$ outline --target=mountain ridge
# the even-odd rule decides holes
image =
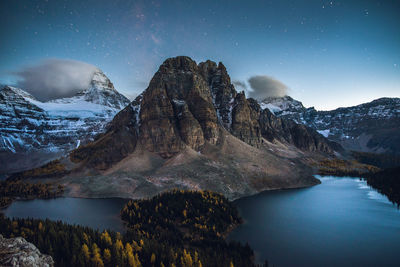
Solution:
[[[42,102],[24,90],[10,86],[3,87],[0,91],[0,157],[5,163],[0,169],[0,173],[36,167],[49,160],[53,159],[74,148],[93,139],[95,135],[103,131],[105,126],[119,110],[125,107],[130,101],[116,90],[111,81],[98,69],[94,74],[89,86],[73,96]],[[31,159],[31,163],[19,160],[28,154]],[[12,163],[16,160],[16,164]]]
[[[117,129],[112,125],[119,124],[119,119],[126,120],[123,116],[131,116],[130,125],[134,127],[136,131],[131,131],[135,139],[133,143],[140,142],[148,151],[158,153],[165,158],[171,157],[186,145],[196,150],[207,141],[214,145],[218,143],[220,126],[247,144],[257,147],[261,145],[263,137],[267,137],[271,141],[276,138],[280,141],[286,141],[305,149],[327,153],[333,153],[328,143],[311,148],[296,143],[290,138],[282,139],[277,133],[267,132],[278,124],[282,125],[282,120],[274,117],[267,111],[262,111],[254,99],[246,98],[244,92],[237,94],[222,63],[217,64],[211,61],[202,62],[197,65],[194,61],[187,57],[177,57],[168,59],[162,64],[150,82],[149,87],[126,108],[117,115],[118,117],[110,123],[109,129]],[[284,129],[280,128],[279,134],[284,135],[284,130],[297,127],[307,130],[292,123],[286,122]],[[72,152],[71,157],[74,158],[85,147],[82,147]],[[318,134],[314,134],[309,137],[324,143],[323,138],[319,138]],[[118,128],[123,128],[120,124]],[[87,154],[85,158],[91,156]]]
[[[310,128],[275,116],[267,110],[262,110],[256,100],[246,97],[244,92],[236,92],[224,65],[210,61],[198,63],[187,57],[181,56],[165,60],[151,80],[147,89],[126,107],[118,113],[108,125],[106,131],[97,135],[94,141],[80,146],[58,162],[62,173],[50,173],[50,177],[61,177],[59,181],[65,185],[67,195],[81,197],[97,197],[114,196],[135,198],[150,196],[172,188],[193,189],[206,189],[222,193],[232,199],[270,189],[301,187],[318,184],[318,180],[314,178],[311,163],[319,159],[333,156],[336,148],[321,135]],[[49,177],[49,171],[43,170],[17,174],[14,178],[32,178],[32,173],[36,173],[36,178]]]
[[[342,107],[329,111],[318,111],[313,108],[305,108],[300,101],[295,100],[288,96],[283,97],[271,98],[260,101],[260,104],[268,108],[277,116],[282,118],[291,119],[298,123],[304,124],[316,130],[331,140],[339,143],[348,150],[352,150],[364,152],[385,153],[390,153],[395,154],[400,152],[400,138],[397,133],[400,131],[400,98],[391,98],[385,97],[374,100],[373,101],[350,107]]]

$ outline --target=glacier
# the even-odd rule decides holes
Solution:
[[[69,151],[94,139],[96,135],[105,131],[106,126],[118,112],[130,103],[128,99],[117,91],[109,79],[101,70],[97,69],[94,73],[89,86],[73,96],[44,102],[40,101],[24,90],[11,86],[4,86],[0,91],[0,158],[1,162],[0,173],[7,172],[7,165],[13,165],[6,160],[10,157],[10,153],[17,154],[31,154],[39,152],[43,155]],[[44,157],[47,161],[52,158]]]

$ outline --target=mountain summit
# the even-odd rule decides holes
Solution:
[[[120,160],[129,153],[134,151],[138,142],[146,151],[154,152],[165,158],[171,157],[188,147],[199,152],[206,144],[217,145],[223,143],[225,134],[231,134],[243,142],[256,148],[262,147],[263,142],[267,140],[271,142],[275,140],[284,141],[306,151],[317,151],[325,153],[334,152],[328,141],[314,131],[301,125],[274,117],[268,110],[262,110],[254,99],[247,99],[243,92],[237,93],[223,64],[208,61],[198,64],[188,57],[182,56],[168,59],[162,64],[152,79],[147,89],[134,101],[114,118],[103,138],[112,138],[125,141],[120,143],[123,148],[115,144],[105,150],[103,146],[99,147],[92,144],[80,148],[72,152],[71,158],[88,161],[93,167],[107,168]],[[125,138],[110,135],[130,134],[129,141]],[[107,163],[103,162],[97,153],[103,153],[107,159]],[[124,154],[126,142],[130,143],[129,149]],[[291,134],[297,137],[283,138]],[[101,138],[96,142],[101,142]],[[95,164],[100,161],[100,165]]]
[[[94,141],[78,147],[67,156],[51,164],[35,170],[18,174],[14,177],[53,177],[64,176],[63,180],[68,195],[75,196],[102,197],[106,196],[135,197],[150,196],[165,190],[174,188],[195,189],[206,189],[220,192],[231,198],[253,194],[266,189],[300,187],[315,184],[319,181],[312,177],[312,169],[308,165],[309,160],[328,156],[334,153],[332,143],[312,129],[289,120],[277,118],[267,109],[262,109],[254,99],[247,98],[243,92],[237,92],[232,84],[225,66],[208,60],[199,64],[188,57],[181,56],[165,60],[151,80],[147,89],[126,107],[118,113],[107,126],[105,132],[96,136]],[[55,166],[63,172],[53,171]]]
[[[74,148],[89,141],[93,140],[94,136],[103,131],[105,126],[113,117],[116,113],[129,104],[129,100],[116,91],[112,82],[98,69],[94,74],[89,86],[73,96],[45,102],[38,101],[34,96],[21,89],[9,86],[3,87],[0,91],[0,161],[5,162],[0,169],[1,173],[35,167]],[[29,161],[21,160],[28,157]]]
[[[94,73],[92,79],[88,88],[82,91],[79,95],[83,95],[85,100],[89,102],[109,107],[120,110],[127,106],[129,100],[124,96],[117,91],[112,83],[108,78],[101,70],[97,69]]]

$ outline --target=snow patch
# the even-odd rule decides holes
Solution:
[[[173,99],[174,104],[176,104],[178,106],[182,106],[186,104],[187,103],[183,100]]]
[[[261,110],[270,109],[268,110],[274,114],[278,112],[281,112],[282,110],[281,108],[275,105],[274,104],[261,102],[260,105],[260,107],[263,109]]]
[[[95,135],[104,131],[106,124],[113,118],[115,114],[129,103],[129,100],[117,92],[104,74],[94,74],[94,81],[89,89],[83,91],[72,97],[58,99],[46,102],[39,101],[28,93],[18,88],[5,86],[0,92],[1,96],[0,105],[0,151],[10,151],[14,152],[23,151],[28,151],[32,149],[41,149],[49,151],[56,151],[69,150],[79,146],[82,140],[92,140]]]
[[[327,138],[330,134],[330,130],[328,129],[324,130],[318,130],[316,131],[322,135]]]

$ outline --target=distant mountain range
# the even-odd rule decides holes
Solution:
[[[113,85],[103,72],[97,70],[94,74],[89,86],[72,97],[58,99],[46,102],[39,101],[29,93],[21,89],[10,86],[4,86],[0,91],[0,159],[1,163],[0,173],[26,169],[39,166],[48,160],[64,154],[73,149],[92,140],[98,133],[103,132],[106,125],[114,116],[118,112],[130,102],[127,98],[116,91]]]
[[[284,97],[268,98],[260,102],[260,107],[267,108],[277,116],[281,118],[290,119],[294,121],[308,126],[316,130],[330,140],[340,143],[345,149],[366,152],[400,154],[400,98],[381,98],[371,102],[351,107],[340,108],[330,111],[318,111],[313,108],[305,108],[302,103],[288,96]]]
[[[136,197],[150,196],[170,188],[207,189],[222,193],[231,198],[252,194],[269,189],[309,186],[318,183],[310,166],[310,161],[334,155],[337,145],[328,140],[311,128],[286,119],[276,117],[267,109],[263,110],[256,101],[236,91],[223,64],[210,61],[202,62],[198,64],[188,57],[169,58],[159,67],[146,90],[115,116],[107,126],[106,131],[96,136],[95,140],[72,150],[69,154],[57,161],[38,169],[14,175],[14,178],[45,177],[62,177],[68,195],[76,196],[101,197],[107,196]]]
[[[364,134],[368,140],[381,140],[375,134],[380,128],[374,125],[394,124],[392,131],[398,130],[398,99],[385,99],[354,107],[327,112],[305,108],[300,102],[288,97],[267,99],[259,102],[236,91],[223,64],[210,61],[198,63],[187,57],[182,56],[167,59],[159,68],[151,80],[147,89],[131,103],[116,91],[109,80],[100,72],[96,73],[90,87],[74,97],[43,103],[36,100],[25,92],[8,86],[3,89],[1,97],[6,116],[1,130],[5,150],[17,152],[17,148],[53,150],[61,151],[57,160],[38,168],[14,174],[12,178],[59,178],[69,196],[102,197],[148,197],[171,188],[194,189],[205,189],[219,192],[232,199],[270,189],[302,187],[319,183],[313,176],[315,163],[328,157],[334,157],[344,152],[343,147],[353,149],[344,141],[353,140]],[[379,142],[380,150],[376,146],[367,143],[366,147],[379,151],[390,151],[396,147],[391,142],[385,147],[385,142]],[[71,109],[67,107],[75,105],[80,108]],[[20,129],[19,124],[29,126]],[[23,142],[14,141],[10,136]]]

